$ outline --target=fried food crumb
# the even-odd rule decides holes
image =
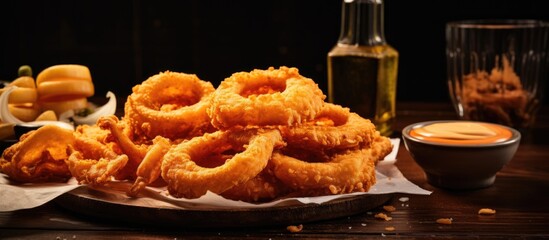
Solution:
[[[374,216],[374,217],[378,219],[382,219],[386,221],[388,221],[392,220],[392,217],[388,216],[384,213],[379,213]]]
[[[488,208],[483,208],[479,210],[478,213],[480,215],[494,215],[496,212],[496,210]]]
[[[388,231],[394,231],[395,229],[395,227],[391,226],[387,227],[385,227],[385,230]]]
[[[453,219],[451,218],[440,218],[435,221],[439,224],[443,224],[448,225],[452,224]]]
[[[384,208],[383,209],[388,212],[392,212],[396,210],[397,209],[393,206],[391,205],[387,205],[382,207]]]
[[[296,225],[291,225],[287,227],[287,230],[293,233],[299,232],[302,231],[303,227],[303,225],[302,224],[295,226]]]

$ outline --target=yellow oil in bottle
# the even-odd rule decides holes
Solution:
[[[335,103],[348,107],[353,111],[365,118],[371,119],[376,126],[377,130],[383,135],[390,135],[393,131],[392,127],[395,120],[396,91],[398,62],[398,52],[388,45],[379,45],[377,46],[337,46],[328,54],[328,91],[329,101]]]
[[[343,0],[342,9],[342,22],[340,35],[337,44],[328,54],[328,100],[332,102],[349,108],[363,117],[369,119],[376,125],[376,129],[383,135],[388,136],[393,132],[393,126],[396,115],[396,93],[399,52],[385,42],[383,27],[383,2],[379,0]]]

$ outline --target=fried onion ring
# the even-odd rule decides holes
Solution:
[[[361,117],[355,113],[347,113],[347,118],[343,119],[346,114],[344,110],[338,110],[336,111],[329,111],[323,112],[314,120],[299,126],[279,126],[280,130],[284,139],[289,145],[298,146],[302,148],[315,149],[345,149],[358,147],[360,145],[367,146],[372,140],[376,131],[375,125],[369,120]],[[332,105],[327,103],[328,107],[337,109],[342,107],[336,105]]]
[[[136,171],[137,177],[132,186],[128,192],[128,196],[132,196],[133,197],[137,196],[139,192],[149,184],[150,184],[157,180],[160,176],[162,160],[163,157],[170,148],[170,142],[168,139],[158,136],[153,140],[154,143],[149,149],[146,154],[143,158]]]
[[[325,96],[313,80],[300,75],[297,68],[280,67],[278,70],[271,67],[267,70],[254,70],[248,73],[244,72],[235,73],[221,83],[214,93],[208,113],[212,120],[212,125],[220,129],[225,129],[235,126],[250,126],[289,125],[299,124],[314,119],[324,103]]]
[[[202,135],[211,126],[209,118],[206,113],[206,109],[209,105],[209,98],[215,89],[210,82],[203,81],[193,74],[187,74],[167,71],[153,76],[149,78],[142,83],[133,87],[133,92],[127,99],[125,107],[125,117],[133,128],[133,131],[138,135],[145,135],[147,138],[152,139],[157,136],[163,136],[171,139],[184,138]]]
[[[136,176],[136,170],[141,163],[147,152],[151,144],[135,144],[126,133],[125,129],[127,125],[125,121],[120,121],[117,116],[111,115],[107,116],[103,116],[99,118],[96,125],[101,128],[109,132],[105,140],[107,142],[111,142],[116,143],[122,152],[128,156],[128,162],[124,170],[119,174],[121,178],[134,179]]]
[[[127,155],[117,153],[110,147],[94,138],[84,135],[80,135],[76,133],[75,142],[73,145],[69,145],[70,149],[70,155],[65,161],[72,175],[81,183],[85,183],[95,185],[102,185],[108,182],[120,171],[125,167],[128,161]]]
[[[372,143],[370,148],[365,148],[354,150],[346,150],[329,155],[327,162],[314,162],[309,159],[298,159],[283,153],[283,151],[275,151],[271,160],[274,166],[274,173],[276,177],[296,191],[304,193],[309,196],[316,195],[349,193],[358,191],[365,192],[375,183],[375,165],[379,160],[384,158],[392,150],[392,145],[388,138],[379,135]]]
[[[282,139],[278,130],[268,130],[248,129],[250,130],[220,131],[191,139],[172,148],[164,156],[162,166],[162,176],[167,183],[170,194],[176,197],[197,198],[203,195],[208,191],[215,193],[221,193],[236,185],[241,184],[253,178],[264,169],[275,147],[282,143]],[[200,166],[196,161],[207,161],[213,155],[221,154],[230,150],[238,152],[219,166],[207,167]]]
[[[72,176],[64,161],[68,157],[67,152],[68,145],[74,143],[73,132],[53,125],[47,125],[35,130],[27,133],[21,136],[20,141],[11,146],[4,151],[0,160],[0,169],[12,179],[21,182],[55,182],[67,180]]]
[[[124,116],[120,118],[112,114],[101,117],[87,125],[80,125],[74,131],[48,130],[48,126],[21,137],[20,142],[7,149],[0,160],[1,170],[17,181],[32,182],[63,180],[73,176],[81,183],[93,185],[105,185],[114,180],[133,182],[131,188],[126,189],[129,197],[137,197],[147,185],[166,186],[170,195],[179,198],[199,198],[209,191],[229,199],[250,202],[264,202],[283,197],[304,197],[368,191],[375,182],[375,165],[393,149],[388,138],[382,137],[370,120],[363,118],[344,107],[324,102],[325,96],[313,80],[300,75],[296,68],[280,67],[271,69],[236,73],[227,78],[215,90],[211,83],[200,80],[196,75],[166,71],[152,76],[134,87],[124,106]],[[40,86],[51,86],[51,99],[58,99],[54,95],[61,86],[78,85],[77,81],[92,82],[85,70],[78,67],[65,66],[53,68],[41,75]],[[87,104],[85,97],[67,103],[71,109],[80,104]],[[44,102],[42,108],[54,103],[56,109],[64,106],[63,102]],[[28,85],[34,82],[23,79],[18,83]],[[36,104],[25,103],[27,108],[37,108]],[[62,77],[69,74],[77,79]],[[8,94],[1,96],[8,102]]]
[[[269,161],[267,167],[255,177],[241,184],[236,185],[220,194],[225,198],[235,200],[250,202],[264,202],[272,200],[278,197],[286,194],[290,190],[281,181],[277,179],[272,170],[271,161]]]

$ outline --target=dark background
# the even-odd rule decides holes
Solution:
[[[182,1],[168,0],[62,1],[25,1],[5,0],[0,2],[0,80],[12,80],[16,77],[18,67],[25,64],[32,65],[35,75],[48,66],[67,63],[82,64],[90,67],[97,94],[103,96],[109,89],[121,97],[131,93],[131,87],[157,73],[167,70],[198,74],[201,79],[211,81],[216,86],[225,78],[238,71],[249,71],[255,68],[263,69],[285,65],[299,68],[302,75],[313,78],[326,94],[326,54],[335,45],[339,33],[341,13],[341,0],[246,0],[226,1],[198,0]],[[385,31],[388,42],[400,52],[397,101],[449,101],[446,83],[444,27],[447,21],[466,19],[512,18],[549,19],[548,4],[541,0],[453,0],[443,1],[431,0],[423,1],[385,0]]]

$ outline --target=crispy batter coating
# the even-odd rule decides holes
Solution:
[[[197,198],[210,191],[229,199],[251,202],[271,201],[277,198],[326,195],[368,191],[375,182],[375,165],[393,149],[388,138],[382,137],[370,120],[362,118],[345,107],[324,102],[325,96],[313,80],[300,75],[296,68],[280,67],[236,73],[223,81],[216,90],[211,83],[202,81],[195,75],[168,71],[152,76],[134,88],[125,105],[123,119],[113,115],[101,117],[93,126],[79,125],[74,132],[52,127],[43,127],[22,137],[19,142],[4,151],[0,164],[1,170],[15,180],[23,182],[64,181],[73,176],[82,184],[102,185],[114,180],[134,182],[127,194],[136,198],[144,187],[154,182],[167,184],[169,193],[176,197]]]
[[[281,133],[288,145],[299,146],[306,149],[346,149],[358,147],[360,145],[368,145],[371,143],[376,131],[375,125],[370,120],[362,118],[358,114],[349,112],[336,105],[326,104],[331,109],[339,109],[323,111],[321,115],[314,120],[307,124],[296,126],[280,126]]]
[[[105,184],[118,174],[118,178],[126,178],[127,176],[120,177],[120,173],[126,165],[128,161],[127,155],[115,152],[113,148],[114,145],[108,145],[103,141],[105,137],[101,134],[94,135],[92,134],[81,134],[84,133],[96,132],[103,133],[96,125],[92,127],[82,127],[82,132],[77,130],[74,135],[75,137],[74,144],[69,145],[70,150],[70,154],[65,161],[72,175],[81,183],[100,185]]]
[[[272,158],[275,176],[290,187],[298,192],[302,192],[307,195],[337,194],[354,192],[358,191],[365,192],[375,183],[375,165],[379,160],[384,158],[392,150],[392,145],[388,138],[384,137],[378,135],[370,147],[356,150],[349,150],[328,154],[329,159],[324,162],[314,162],[309,159],[298,159],[284,154],[280,151],[274,151]]]
[[[211,94],[215,90],[212,83],[200,80],[196,75],[166,71],[162,73],[152,76],[140,84],[133,87],[133,92],[127,99],[125,106],[125,117],[129,122],[135,134],[146,136],[149,140],[159,135],[170,139],[187,138],[195,136],[199,136],[211,129],[210,120],[206,112]]]
[[[67,147],[74,142],[74,137],[72,131],[51,125],[47,125],[35,130],[27,133],[20,137],[20,141],[11,146],[4,151],[0,160],[0,165],[2,172],[8,175],[11,179],[21,182],[63,182],[69,179],[71,175],[63,160],[67,158]]]
[[[158,136],[153,140],[153,145],[149,149],[141,162],[138,167],[136,173],[137,177],[129,191],[127,195],[135,197],[145,186],[154,182],[160,177],[162,160],[164,156],[170,148],[171,146],[169,139]]]
[[[279,130],[266,130],[250,129],[248,130],[239,130],[221,131],[194,138],[171,149],[164,157],[162,165],[162,176],[167,183],[169,192],[176,197],[195,198],[202,196],[208,191],[215,193],[221,193],[238,184],[242,184],[256,176],[265,168],[274,148],[282,142]],[[228,151],[238,152],[220,165],[212,167],[199,166],[198,161],[208,161],[212,155],[221,154]]]
[[[114,144],[119,147],[120,151],[117,152],[122,153],[128,156],[128,162],[124,169],[123,173],[118,175],[124,175],[123,179],[135,179],[136,175],[136,171],[138,167],[141,163],[146,154],[150,147],[151,143],[149,141],[145,141],[141,144],[134,143],[130,137],[125,130],[127,127],[127,121],[121,121],[114,115],[101,117],[97,122],[97,126],[109,133],[103,142],[108,142]]]
[[[272,165],[270,160],[267,167],[256,176],[253,178],[241,184],[238,184],[231,188],[221,194],[224,198],[243,201],[250,202],[267,202],[284,195],[288,193],[290,189],[275,176],[271,165]]]
[[[258,126],[281,125],[296,125],[314,119],[321,110],[325,96],[312,79],[301,76],[296,68],[281,67],[277,70],[271,67],[267,70],[254,70],[250,72],[243,72],[235,73],[221,83],[214,93],[208,113],[212,120],[213,126],[220,129],[225,129],[235,126]]]

